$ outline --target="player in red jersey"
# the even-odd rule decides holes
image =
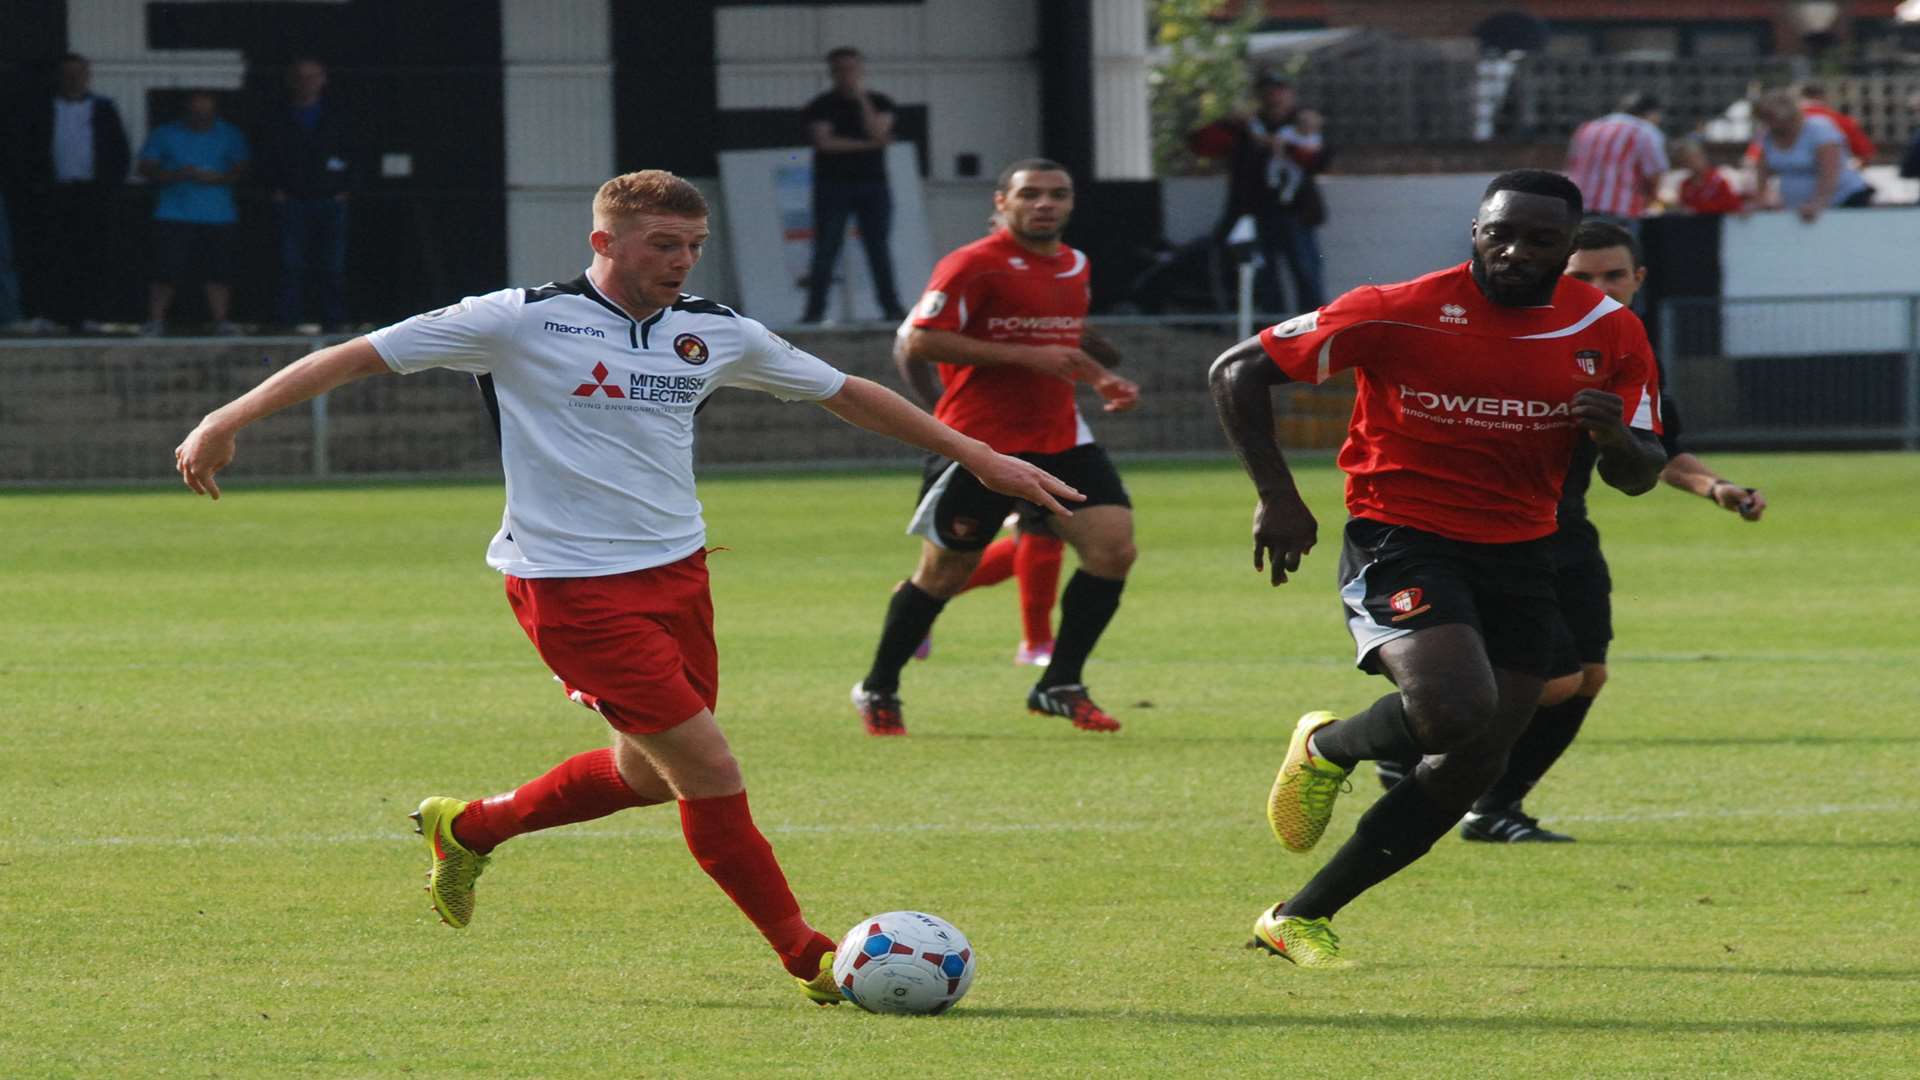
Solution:
[[[1588,285],[1563,276],[1583,209],[1579,189],[1562,174],[1520,169],[1494,178],[1471,227],[1471,262],[1398,285],[1361,288],[1230,349],[1215,362],[1209,378],[1221,422],[1255,484],[1254,563],[1280,585],[1317,542],[1317,523],[1301,499],[1273,436],[1270,388],[1289,380],[1322,381],[1338,369],[1355,368],[1358,397],[1340,465],[1349,475],[1340,592],[1362,670],[1389,676],[1398,689],[1345,719],[1315,711],[1300,718],[1269,800],[1268,820],[1285,846],[1303,852],[1316,844],[1357,761],[1425,756],[1420,766],[1362,816],[1352,837],[1296,895],[1259,914],[1252,944],[1308,967],[1344,964],[1329,918],[1362,892],[1415,861],[1452,827],[1504,769],[1508,749],[1533,713],[1549,665],[1556,608],[1548,537],[1556,530],[1555,507],[1579,438],[1593,440],[1603,481],[1632,495],[1654,487],[1666,458],[1658,441],[1656,372],[1643,327],[1629,310]]]
[[[1075,383],[1090,383],[1114,413],[1135,406],[1139,387],[1114,374],[1081,347],[1090,294],[1087,257],[1059,240],[1075,202],[1072,177],[1056,162],[1029,158],[1002,171],[993,199],[1002,227],[940,260],[916,309],[904,348],[909,360],[934,363],[943,387],[934,416],[1006,454],[1041,464],[1087,496],[1070,517],[1053,517],[1052,528],[1077,551],[1081,564],[1065,588],[1053,657],[1026,700],[1032,712],[1065,717],[1082,730],[1113,731],[1120,725],[1092,701],[1082,680],[1085,660],[1117,609],[1126,576],[1135,557],[1130,500],[1116,470],[1081,418],[1075,400]],[[924,538],[919,566],[893,593],[870,671],[852,690],[852,701],[870,735],[905,734],[898,691],[901,671],[949,599],[961,591],[1016,500],[988,490],[955,461],[930,458],[909,532]]]
[[[1012,576],[1017,582],[1022,631],[1013,662],[1018,665],[1045,666],[1050,662],[1054,644],[1052,613],[1057,597],[1065,544],[1051,529],[1046,510],[1024,503],[1004,520],[1003,525],[1014,530],[1014,536],[998,538],[985,549],[961,593],[1000,584]],[[925,408],[934,411],[944,391],[934,364],[913,359],[905,348],[914,324],[910,315],[896,332],[892,356],[902,380]],[[1089,327],[1083,329],[1080,347],[1109,369],[1118,367],[1122,359],[1116,347]],[[931,655],[932,638],[926,638],[915,651],[912,658],[923,660]],[[990,230],[1002,227],[997,215],[990,223]]]

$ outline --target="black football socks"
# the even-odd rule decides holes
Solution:
[[[1380,698],[1365,710],[1321,728],[1312,736],[1317,756],[1348,771],[1360,760],[1417,761],[1425,751],[1413,734],[1408,723],[1401,694],[1395,691]]]
[[[1527,727],[1511,749],[1505,774],[1472,806],[1475,813],[1494,813],[1520,803],[1574,741],[1595,698],[1577,695],[1560,704],[1542,707],[1536,710]]]
[[[1453,827],[1460,815],[1432,801],[1421,783],[1411,778],[1382,795],[1361,817],[1352,836],[1302,889],[1283,906],[1282,914],[1307,918],[1330,917],[1369,888],[1416,861]]]
[[[892,595],[871,669],[863,681],[863,689],[887,693],[897,693],[900,671],[923,640],[948,601],[932,596],[906,580]]]
[[[1041,689],[1082,683],[1084,663],[1117,610],[1126,581],[1098,577],[1077,569],[1063,591],[1060,607],[1060,625],[1051,659],[1037,684]]]

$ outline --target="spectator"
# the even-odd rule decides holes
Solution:
[[[1329,157],[1318,112],[1299,107],[1294,87],[1285,79],[1263,74],[1256,82],[1257,105],[1250,115],[1222,120],[1191,134],[1188,147],[1197,155],[1228,159],[1229,187],[1227,209],[1218,231],[1223,238],[1233,232],[1243,219],[1250,219],[1264,264],[1256,278],[1256,302],[1265,310],[1313,311],[1325,302],[1322,262],[1316,231],[1327,217],[1315,178],[1325,167]],[[1294,305],[1288,309],[1281,295],[1278,267],[1284,262],[1294,283]]]
[[[1664,139],[1659,128],[1660,102],[1644,90],[1627,94],[1614,112],[1582,124],[1573,134],[1565,171],[1581,190],[1589,216],[1633,222],[1643,215],[1661,177],[1669,168]]]
[[[801,113],[814,154],[812,199],[813,203],[814,241],[803,322],[821,321],[849,216],[855,218],[872,275],[876,298],[887,320],[897,322],[906,317],[895,287],[889,244],[892,210],[884,152],[893,139],[896,108],[892,98],[866,89],[862,53],[844,45],[826,55],[833,87],[810,101]]]
[[[1673,162],[1688,173],[1679,188],[1679,202],[1688,211],[1698,214],[1745,213],[1745,202],[1721,169],[1711,163],[1703,143],[1697,137],[1674,141],[1672,152]]]
[[[1764,131],[1761,141],[1762,155],[1758,165],[1757,189],[1765,198],[1771,178],[1779,178],[1776,206],[1795,209],[1804,222],[1812,223],[1829,207],[1859,207],[1871,204],[1872,188],[1846,160],[1846,139],[1841,130],[1825,117],[1803,113],[1793,95],[1786,91],[1773,91],[1762,96],[1753,109]]]
[[[4,195],[0,192],[0,331],[15,333],[33,332],[35,327],[23,321],[18,278],[14,269],[12,231]]]
[[[352,178],[349,126],[344,113],[324,95],[329,73],[317,59],[301,58],[290,66],[286,76],[291,97],[285,105],[269,114],[260,130],[256,174],[272,199],[279,236],[281,278],[277,309],[278,321],[303,333],[318,333],[320,324],[307,322],[308,300],[316,300],[320,323],[336,331],[347,325],[344,296],[349,192]]]
[[[1904,178],[1920,180],[1920,126],[1916,126],[1913,136],[1900,162],[1899,175]],[[1920,120],[1920,93],[1916,93],[1910,97],[1908,104],[1910,111],[1915,116],[1916,120]]]
[[[59,332],[73,326],[92,333],[102,329],[103,304],[112,296],[111,288],[103,288],[97,251],[82,239],[113,229],[113,206],[129,172],[130,152],[124,125],[112,100],[90,92],[91,68],[87,58],[69,53],[59,60],[54,94],[26,112],[19,140],[24,199],[20,208],[22,264],[33,268],[27,279],[27,306],[34,314],[30,327],[37,332]]]
[[[153,129],[141,151],[139,169],[157,188],[152,237],[153,271],[149,287],[148,321],[141,330],[147,335],[161,334],[179,282],[193,277],[202,282],[216,335],[237,335],[242,330],[230,321],[231,282],[238,216],[233,190],[249,159],[247,143],[239,129],[219,118],[213,94],[198,90],[189,97],[185,118]]]
[[[1871,139],[1853,118],[1827,105],[1823,85],[1811,82],[1800,84],[1797,90],[1797,106],[1804,115],[1824,117],[1840,130],[1845,138],[1848,153],[1861,165],[1871,163],[1877,153],[1877,148]],[[1746,157],[1749,162],[1758,163],[1762,155],[1760,140],[1756,138],[1747,146]]]

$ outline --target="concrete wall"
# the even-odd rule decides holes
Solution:
[[[155,341],[17,343],[0,346],[0,485],[173,481],[171,450],[199,418],[306,352],[311,343],[283,339],[249,342],[172,339]],[[324,448],[316,447],[316,412],[306,405],[268,419],[248,431],[229,475],[236,483],[273,478],[399,474],[498,475],[495,434],[470,377],[437,372],[366,379],[327,397]],[[1205,384],[1205,368],[1232,340],[1229,328],[1106,327],[1126,358],[1125,370],[1146,392],[1141,410],[1122,417],[1105,416],[1089,392],[1082,405],[1102,443],[1122,453],[1225,453]],[[780,465],[858,461],[902,465],[918,461],[918,452],[850,427],[816,406],[782,403],[767,395],[725,389],[698,418],[697,460],[702,466]],[[845,370],[895,386],[888,331],[870,330],[795,332],[792,340]],[[1283,433],[1298,446],[1336,443],[1351,401],[1349,388],[1300,388],[1282,397]]]

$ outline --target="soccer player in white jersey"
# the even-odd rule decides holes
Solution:
[[[177,470],[192,491],[219,498],[215,474],[233,459],[238,431],[256,420],[361,377],[447,367],[477,375],[498,425],[507,493],[502,525],[488,549],[488,563],[505,575],[508,599],[525,632],[572,699],[599,712],[615,732],[612,747],[579,754],[513,791],[470,802],[439,796],[426,798],[415,815],[431,853],[427,890],[441,919],[465,928],[474,911],[474,887],[496,845],[518,834],[596,818],[630,807],[677,802],[685,839],[695,859],[764,935],[808,999],[827,1005],[841,1000],[830,974],[834,943],[806,922],[767,841],[752,823],[739,767],[714,717],[718,675],[701,519],[692,470],[693,416],[701,401],[724,385],[816,402],[845,421],[958,460],[990,486],[1064,514],[1060,501],[1080,494],[1039,468],[958,433],[872,381],[845,375],[724,306],[680,292],[708,240],[708,205],[695,187],[667,172],[650,170],[614,177],[593,199],[592,266],[572,282],[477,296],[309,355],[207,416],[176,449]]]

